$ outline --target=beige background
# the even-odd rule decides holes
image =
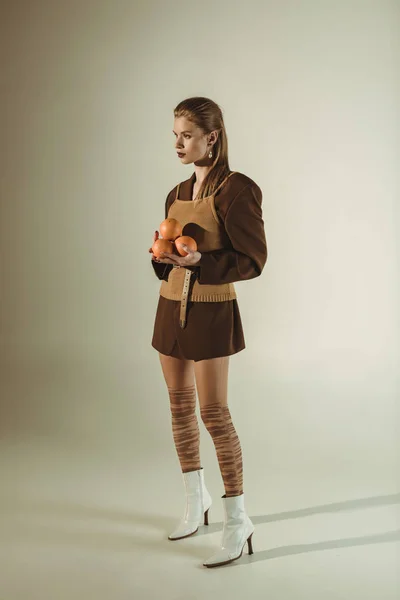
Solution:
[[[399,517],[399,286],[398,87],[399,3],[386,1],[143,2],[18,0],[3,5],[1,53],[1,417],[2,547],[0,597],[5,599],[136,598],[201,598],[212,589],[231,597],[274,598],[278,600],[398,597]],[[174,545],[164,539],[184,508],[182,482],[171,434],[168,399],[156,351],[150,345],[159,286],[146,252],[163,216],[165,196],[178,182],[190,176],[194,165],[183,167],[174,155],[173,106],[190,95],[207,95],[222,105],[228,134],[231,168],[251,176],[262,188],[269,258],[261,278],[236,285],[248,349],[230,359],[230,406],[244,453],[246,506],[257,527],[252,560],[244,555],[239,567],[209,572],[200,566],[220,542],[222,484],[211,439],[201,425],[203,463],[213,500],[211,533]]]

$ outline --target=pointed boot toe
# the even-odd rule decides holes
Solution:
[[[247,515],[244,508],[244,494],[233,497],[223,497],[224,511],[225,515],[221,547],[220,550],[204,562],[203,567],[211,568],[228,564],[240,558],[242,555],[244,547],[247,541],[249,555],[253,554],[252,537],[255,529],[253,523]]]

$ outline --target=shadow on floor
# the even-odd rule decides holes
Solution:
[[[204,535],[222,531],[223,522],[212,523],[208,526],[201,525],[195,536],[176,542],[169,541],[166,536],[176,526],[180,515],[176,518],[137,511],[108,509],[104,506],[42,500],[2,498],[1,512],[6,524],[3,528],[3,537],[9,531],[14,543],[19,539],[25,543],[30,541],[44,543],[71,544],[85,547],[94,545],[96,549],[108,551],[131,551],[139,548],[140,552],[147,551],[156,551],[196,557],[202,559],[216,550],[214,545],[201,546],[188,542]],[[296,554],[373,544],[400,541],[400,529],[371,535],[331,540],[314,543],[285,546],[263,550],[257,548],[257,537],[253,538],[255,554],[248,556],[246,545],[241,560],[219,568],[228,568]],[[255,525],[307,517],[318,514],[367,509],[372,507],[392,505],[400,503],[400,494],[392,494],[332,503],[267,515],[250,516]],[[110,523],[119,523],[118,530],[108,528]],[[138,536],[137,526],[148,529]],[[93,525],[95,520],[105,522],[99,531],[99,524]],[[132,530],[127,529],[131,524]]]

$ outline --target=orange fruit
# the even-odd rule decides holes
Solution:
[[[173,244],[169,240],[163,239],[157,239],[154,243],[152,247],[153,254],[158,258],[161,257],[161,253],[165,252],[169,253],[173,253]]]
[[[161,223],[159,228],[161,236],[165,239],[170,241],[174,241],[182,235],[182,226],[176,219],[172,218],[167,218]]]
[[[188,252],[185,251],[182,247],[182,245],[186,245],[189,249],[193,251],[197,251],[197,244],[193,237],[187,236],[179,236],[175,241],[175,245],[178,253],[182,256],[187,256]]]

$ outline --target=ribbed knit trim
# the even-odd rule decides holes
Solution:
[[[230,300],[237,299],[236,292],[227,292],[225,293],[203,294],[192,294],[188,299],[193,302],[221,302]],[[167,299],[171,300],[180,301],[181,299],[181,294],[164,292],[160,288],[160,295]]]

